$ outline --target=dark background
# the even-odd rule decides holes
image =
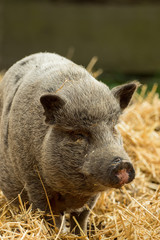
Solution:
[[[23,57],[33,53],[46,51],[51,52],[55,52],[61,55],[71,58],[75,62],[86,67],[93,56],[98,56],[98,61],[94,69],[103,68],[103,74],[99,76],[99,79],[104,81],[111,86],[131,80],[138,79],[143,83],[147,83],[151,87],[156,82],[160,82],[160,1],[156,0],[149,1],[141,0],[94,0],[90,1],[80,0],[12,0],[2,0],[0,3],[0,70],[6,70],[15,62]]]

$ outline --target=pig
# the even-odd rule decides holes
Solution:
[[[95,79],[86,69],[59,55],[51,53],[36,53],[24,58],[13,65],[6,73],[0,83],[0,187],[7,199],[11,200],[15,199],[15,204],[18,204],[17,195],[21,194],[22,201],[31,203],[33,209],[38,209],[48,212],[48,205],[47,198],[49,199],[53,214],[55,215],[56,226],[60,227],[64,214],[68,212],[70,215],[70,231],[74,231],[75,234],[80,234],[80,228],[85,234],[87,229],[87,221],[90,211],[94,206],[101,192],[105,191],[110,188],[119,188],[133,180],[135,176],[135,172],[130,159],[123,147],[122,138],[116,127],[120,116],[128,105],[138,85],[135,81],[115,87],[110,90],[105,84]],[[76,219],[80,227],[77,226],[75,219]]]

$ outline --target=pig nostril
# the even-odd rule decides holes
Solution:
[[[118,157],[117,157],[113,159],[113,163],[118,163],[122,162],[122,158]]]

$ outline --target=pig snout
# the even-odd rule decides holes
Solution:
[[[118,157],[111,158],[114,160],[110,160],[110,158],[105,159],[104,157],[98,159],[97,155],[96,158],[92,158],[88,161],[85,162],[81,171],[86,178],[87,179],[100,189],[104,190],[108,188],[109,187],[115,188],[119,188],[123,186],[123,185],[131,182],[135,177],[135,172],[131,162],[130,162],[129,158],[125,154],[124,158]]]
[[[133,167],[131,163],[129,162],[123,162],[123,159],[119,157],[116,157],[112,162],[111,166],[110,167],[109,182],[112,187],[119,188],[125,184],[126,184],[132,181],[135,177],[135,172]]]

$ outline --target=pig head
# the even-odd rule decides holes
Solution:
[[[40,98],[45,111],[46,123],[54,127],[54,132],[53,141],[50,139],[48,144],[54,142],[56,138],[56,145],[60,147],[55,149],[52,146],[52,157],[60,155],[59,162],[64,163],[57,166],[57,168],[59,179],[57,182],[68,192],[72,189],[72,194],[74,191],[78,193],[80,189],[85,194],[89,194],[105,190],[109,187],[119,188],[125,184],[131,182],[135,176],[135,172],[129,157],[123,148],[123,144],[121,136],[116,126],[120,116],[123,111],[128,105],[137,86],[136,82],[122,85],[114,88],[110,91],[106,86],[106,88],[99,97],[98,101],[94,97],[99,89],[93,89],[88,101],[87,102],[88,97],[84,89],[83,99],[80,99],[77,88],[68,98],[66,92],[70,92],[65,90],[65,96],[63,92],[57,95],[45,95]],[[55,161],[52,169],[53,160],[51,160],[49,164],[49,172],[44,165],[43,169],[48,177],[51,173],[50,179],[56,174],[55,169]],[[81,104],[77,105],[77,95]],[[62,149],[63,155],[58,153],[59,149]],[[72,182],[72,176],[77,180]],[[51,149],[51,144],[48,148]]]

